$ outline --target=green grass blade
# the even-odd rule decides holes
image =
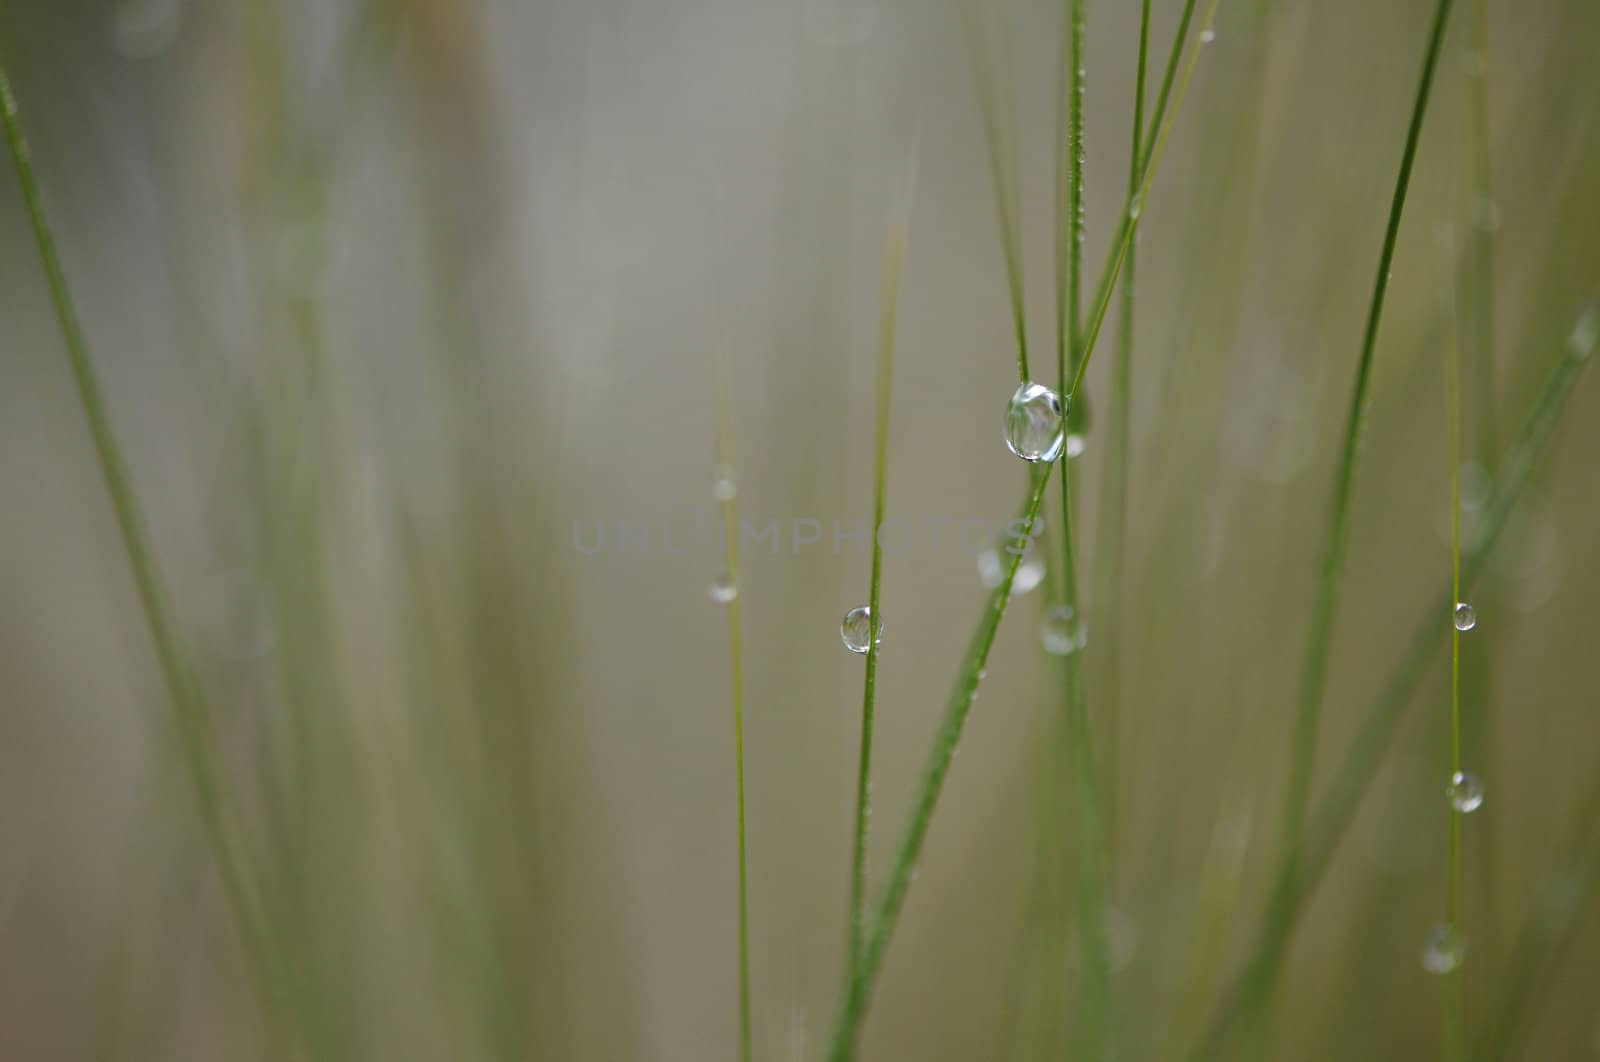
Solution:
[[[1420,616],[1405,653],[1350,746],[1296,853],[1286,853],[1280,862],[1255,941],[1243,969],[1226,994],[1191,1058],[1196,1062],[1221,1057],[1227,1037],[1254,1011],[1277,977],[1302,910],[1339,845],[1428,666],[1445,636],[1445,623],[1453,598],[1447,586],[1429,603]],[[1547,449],[1561,415],[1593,350],[1569,347],[1554,366],[1502,467],[1503,471],[1483,519],[1479,548],[1463,563],[1462,586],[1469,593],[1490,562],[1508,520],[1529,484],[1535,467]]]
[[[848,959],[851,984],[858,980],[864,927],[868,826],[870,814],[871,764],[877,670],[880,648],[877,635],[882,625],[880,594],[883,551],[878,530],[884,523],[886,508],[886,479],[892,369],[899,295],[908,231],[904,216],[891,222],[884,244],[878,332],[874,461],[873,530],[869,597],[869,605],[873,635],[866,654],[850,892]],[[909,208],[909,190],[902,208]]]
[[[1019,379],[1030,381],[1024,305],[1023,264],[1021,245],[1021,209],[1013,103],[1002,38],[1003,28],[996,26],[989,0],[962,0],[962,13],[979,105],[997,210],[1017,352]]]
[[[1399,229],[1443,35],[1454,0],[1439,0],[1435,9],[1391,203],[1362,341],[1337,472],[1301,681],[1290,751],[1288,786],[1281,850],[1289,854],[1298,850],[1315,762],[1316,742],[1325,677],[1350,518],[1350,505],[1372,364]]]
[[[1459,354],[1451,321],[1453,306],[1445,305],[1447,341],[1441,345],[1447,435],[1448,487],[1450,511],[1450,556],[1452,609],[1461,599],[1460,468],[1461,464]],[[1448,807],[1445,923],[1461,932],[1461,852],[1462,814]],[[1450,634],[1451,646],[1448,761],[1451,778],[1461,771],[1461,633],[1451,616]],[[1444,1011],[1444,1058],[1459,1059],[1462,1049],[1462,973],[1459,967],[1447,974]]]
[[[1122,272],[1132,240],[1135,225],[1146,201],[1177,110],[1187,92],[1201,50],[1208,40],[1220,0],[1209,0],[1202,21],[1201,32],[1191,47],[1172,95],[1170,110],[1166,97],[1161,98],[1152,116],[1151,140],[1141,164],[1141,176],[1137,191],[1130,193],[1119,220],[1117,234],[1110,245],[1092,306],[1088,327],[1080,342],[1083,352],[1078,361],[1071,387],[1064,397],[1071,399],[1077,395],[1091,359],[1113,292]],[[1175,65],[1182,48],[1189,15],[1187,8],[1173,45],[1169,65]]]
[[[739,1057],[745,1062],[752,1058],[746,810],[744,768],[741,625],[740,620],[739,537],[735,488],[720,493],[725,535],[725,574],[736,592],[725,606],[728,630],[737,818],[738,902],[738,969]],[[733,454],[733,420],[734,396],[731,369],[725,349],[719,345],[715,367],[716,432],[715,443],[718,477],[733,477],[735,470]]]
[[[1110,989],[1110,972],[1105,940],[1104,885],[1104,823],[1080,650],[1063,657],[1064,734],[1070,759],[1077,829],[1073,830],[1076,924],[1080,971],[1073,1035],[1076,1056],[1094,1060],[1104,1056]],[[1064,394],[1069,374],[1081,358],[1080,329],[1084,224],[1083,185],[1086,150],[1084,140],[1084,54],[1086,15],[1084,0],[1068,0],[1064,21],[1058,123],[1057,280],[1056,305],[1058,389]],[[1065,458],[1061,474],[1063,602],[1074,617],[1082,616],[1075,563],[1070,460]]]
[[[1131,442],[1132,357],[1135,316],[1135,265],[1137,226],[1135,222],[1123,272],[1120,326],[1112,377],[1111,398],[1104,465],[1100,522],[1095,544],[1098,558],[1099,581],[1094,594],[1103,655],[1103,711],[1104,784],[1108,845],[1115,851],[1119,758],[1123,574],[1126,561],[1125,534]],[[1138,193],[1143,136],[1146,73],[1151,0],[1142,0],[1137,55],[1127,195]]]
[[[856,1041],[889,940],[894,932],[934,811],[1010,597],[1010,591],[1026,542],[1019,541],[1015,550],[1008,549],[1001,581],[991,592],[963,658],[963,662],[945,708],[919,791],[879,901],[874,907],[863,942],[858,978],[846,987],[835,1018],[828,1057],[835,1062],[854,1058]],[[1033,473],[1029,494],[1013,526],[1031,528],[1038,515],[1050,476],[1051,465]]]

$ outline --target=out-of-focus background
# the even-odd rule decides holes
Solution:
[[[754,1044],[760,1059],[819,1058],[840,992],[862,661],[839,646],[838,616],[866,599],[879,256],[909,171],[916,171],[894,383],[887,498],[906,535],[886,555],[870,878],[881,881],[983,594],[974,554],[1016,508],[1025,475],[1000,438],[1016,360],[973,67],[955,0],[17,0],[0,9],[0,47],[84,327],[211,725],[205,755],[261,939],[240,931],[162,683],[14,181],[0,180],[0,1051],[4,1059],[722,1059],[737,1055],[735,810],[726,615],[705,588],[724,566],[713,496],[716,350],[728,352],[741,563]],[[1105,652],[1102,509],[1112,325],[1087,373],[1093,415],[1077,470],[1090,706],[1116,806],[1108,933],[1121,1058],[1179,1059],[1201,1033],[1255,938],[1278,858],[1291,722],[1342,427],[1432,4],[1224,0],[1140,219],[1126,566],[1114,653]],[[1465,548],[1513,440],[1600,278],[1600,9],[1585,0],[1461,1],[1443,47],[1378,344],[1312,791],[1314,807],[1450,571],[1444,357],[1460,354]],[[1592,874],[1600,665],[1594,654],[1600,382],[1582,380],[1477,589],[1463,670],[1464,751],[1488,798],[1464,823],[1465,1020],[1481,1032],[1508,1016],[1505,1058],[1600,1056]],[[864,1057],[915,1060],[1061,1057],[1075,1021],[1071,905],[1050,869],[1066,841],[1052,743],[1060,672],[1039,649],[1046,587],[1012,600],[865,1026]],[[1417,954],[1445,902],[1448,655],[1437,652],[1298,927],[1277,989],[1274,1058],[1435,1057],[1443,991]],[[1030,339],[1050,364],[1060,3],[1004,0],[993,7],[1007,53],[981,75],[1012,85]],[[1097,270],[1125,194],[1139,5],[1100,1],[1088,10],[1086,260]],[[1153,95],[1181,4],[1156,0],[1149,75]]]

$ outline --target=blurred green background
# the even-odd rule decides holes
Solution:
[[[894,384],[888,512],[916,530],[886,557],[871,872],[880,880],[983,593],[963,526],[1008,520],[1025,480],[999,435],[1015,366],[994,203],[957,5],[899,0],[12,0],[0,8],[0,44],[81,317],[213,725],[212,755],[270,944],[266,976],[230,916],[13,180],[0,186],[0,1059],[730,1059],[736,1056],[735,839],[726,626],[705,588],[722,567],[712,499],[713,351],[730,351],[739,516],[778,539],[747,539],[741,562],[754,1041],[759,1059],[820,1058],[841,983],[861,661],[838,646],[838,616],[867,597],[864,528],[871,510],[874,333],[883,235],[908,166],[917,169]],[[1343,419],[1431,4],[1225,0],[1141,219],[1124,633],[1114,657],[1095,653],[1104,598],[1089,603],[1089,703],[1116,782],[1111,942],[1121,1058],[1184,1058],[1251,945],[1276,862],[1289,733]],[[1312,793],[1314,806],[1450,568],[1443,356],[1461,352],[1466,544],[1507,445],[1600,280],[1600,7],[1587,0],[1489,1],[1485,57],[1463,0],[1445,42],[1379,340]],[[1593,902],[1600,664],[1594,656],[1600,384],[1583,378],[1479,588],[1464,668],[1465,755],[1488,799],[1465,823],[1466,1020],[1475,1031],[1514,1015],[1508,1058],[1600,1057]],[[1061,1057],[1072,1020],[1072,949],[1053,863],[1066,841],[1050,744],[1058,702],[1038,637],[1043,590],[1009,610],[865,1029],[864,1057],[911,1060]],[[1445,894],[1447,670],[1438,652],[1288,952],[1270,1058],[1437,1057],[1442,989],[1416,958]],[[1019,152],[1030,333],[1049,348],[1060,3],[1003,0]],[[1139,5],[1100,0],[1088,8],[1088,262],[1098,265],[1124,193]],[[1080,564],[1094,587],[1109,353],[1087,377],[1096,412],[1078,468]],[[1151,51],[1157,69],[1182,5],[1157,0]],[[1474,139],[1475,77],[1487,78],[1488,139]]]

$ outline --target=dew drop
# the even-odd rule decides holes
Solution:
[[[1086,438],[1082,434],[1072,433],[1066,437],[1065,446],[1065,453],[1069,459],[1076,459],[1083,454],[1086,448]]]
[[[1216,38],[1215,31],[1207,27],[1200,33],[1199,37],[1201,44],[1208,44],[1213,42]]]
[[[1064,442],[1064,403],[1057,393],[1040,384],[1025,382],[1018,387],[1011,399],[1006,413],[1005,428],[1006,443],[1011,452],[1027,461],[1049,463],[1059,458]]]
[[[1476,810],[1483,804],[1484,794],[1482,785],[1476,776],[1468,772],[1457,771],[1453,774],[1446,791],[1451,805],[1455,811],[1465,814]]]
[[[1134,196],[1129,205],[1128,210],[1128,217],[1132,220],[1137,221],[1140,217],[1142,213],[1142,198],[1138,196]]]
[[[737,596],[737,586],[732,577],[725,573],[717,576],[711,583],[708,589],[709,595],[713,601],[723,604],[731,603]]]
[[[1472,630],[1476,624],[1476,616],[1474,607],[1465,602],[1458,602],[1455,606],[1453,612],[1453,622],[1456,629],[1463,632]]]
[[[1569,350],[1574,357],[1581,360],[1586,359],[1600,342],[1600,299],[1587,304],[1581,313],[1569,337]]]
[[[981,584],[990,591],[1002,584],[1007,563],[1014,548],[1012,537],[1003,532],[977,555],[977,566]],[[1033,539],[1029,538],[1011,583],[1010,596],[1023,595],[1037,587],[1042,581],[1046,572],[1045,562]]]
[[[713,483],[713,496],[716,501],[724,503],[732,501],[737,497],[737,484],[734,474],[734,470],[729,465],[718,465]]]
[[[1448,974],[1459,968],[1464,960],[1466,948],[1466,941],[1454,926],[1442,923],[1434,926],[1425,938],[1421,951],[1421,959],[1424,969],[1433,974]]]
[[[875,624],[869,607],[861,606],[846,612],[840,628],[840,635],[845,648],[854,653],[865,654],[874,642],[881,647],[883,632],[883,625],[881,621]]]
[[[1082,648],[1086,643],[1086,627],[1076,616],[1072,607],[1064,604],[1052,607],[1046,612],[1041,629],[1041,642],[1046,652],[1058,656],[1066,656]]]

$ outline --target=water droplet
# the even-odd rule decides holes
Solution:
[[[874,623],[870,608],[862,606],[850,610],[845,616],[840,627],[841,638],[845,648],[854,653],[865,654],[873,643],[881,646],[883,635],[883,625],[881,621]]]
[[[1065,453],[1069,459],[1075,459],[1081,456],[1086,448],[1086,439],[1083,434],[1073,433],[1066,436],[1065,447]]]
[[[714,602],[725,604],[734,601],[737,596],[737,586],[732,577],[724,573],[717,576],[711,583],[708,590],[709,595]]]
[[[716,501],[724,503],[734,500],[737,495],[737,484],[734,474],[734,470],[729,465],[718,465],[713,483],[713,496]]]
[[[1208,44],[1213,42],[1217,38],[1214,30],[1210,28],[1206,28],[1200,32],[1199,39],[1202,44]]]
[[[1064,439],[1064,403],[1057,393],[1040,384],[1025,382],[1019,386],[1010,400],[1005,421],[1005,435],[1008,448],[1019,457],[1031,462],[1052,462],[1060,456]]]
[[[1131,220],[1138,220],[1142,213],[1142,198],[1136,195],[1130,202],[1128,209],[1128,215]]]
[[[1424,969],[1433,974],[1448,974],[1459,968],[1463,962],[1466,950],[1466,940],[1452,925],[1442,923],[1434,926],[1425,938],[1421,951],[1421,959]]]
[[[1600,300],[1595,300],[1588,303],[1580,314],[1569,337],[1569,350],[1576,359],[1586,359],[1600,342]]]
[[[1446,791],[1451,805],[1454,810],[1463,814],[1475,811],[1483,804],[1484,792],[1481,782],[1472,773],[1458,771],[1453,774]]]
[[[1051,608],[1046,612],[1041,629],[1041,642],[1046,652],[1058,656],[1066,656],[1084,647],[1087,636],[1086,626],[1077,618],[1071,605],[1060,604]]]
[[[1003,580],[1005,568],[1013,552],[1015,540],[1003,531],[977,555],[977,568],[983,586],[991,590],[999,586]],[[1010,588],[1010,597],[1028,593],[1040,584],[1046,572],[1045,562],[1033,539],[1028,538]]]
[[[1472,630],[1476,624],[1475,608],[1466,602],[1458,602],[1455,606],[1453,612],[1453,621],[1456,628],[1463,632]]]

